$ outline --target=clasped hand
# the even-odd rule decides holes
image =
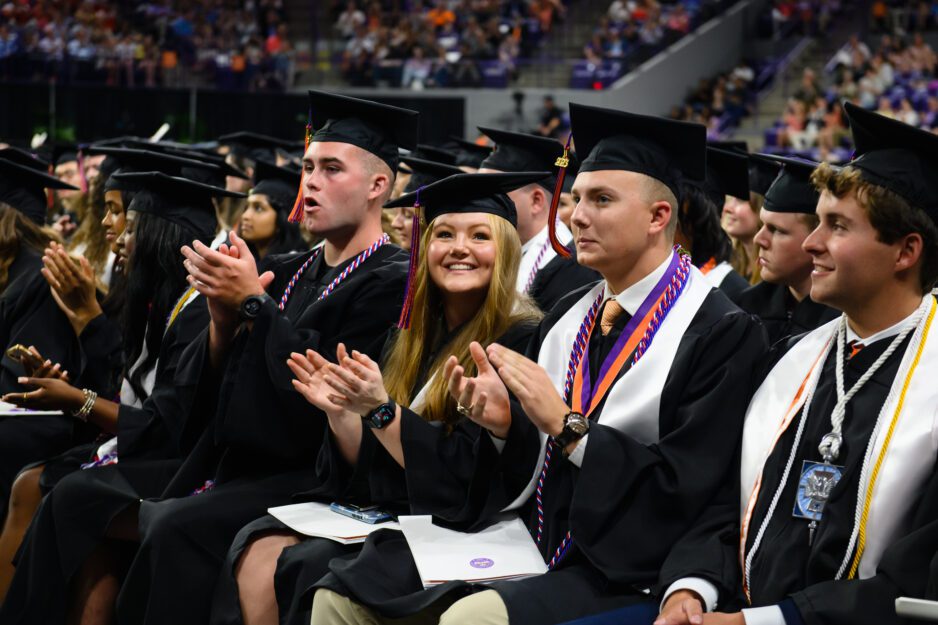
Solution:
[[[189,275],[187,279],[190,285],[203,295],[209,299],[212,318],[216,323],[222,322],[229,325],[237,320],[236,314],[242,302],[249,296],[263,294],[266,288],[273,280],[274,274],[269,271],[259,275],[255,261],[245,241],[238,236],[236,232],[230,231],[231,245],[222,244],[218,250],[214,250],[199,241],[194,241],[192,246],[182,246],[181,251],[185,258],[184,265]]]

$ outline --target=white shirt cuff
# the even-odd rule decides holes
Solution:
[[[584,459],[588,436],[586,433],[578,442],[574,449],[568,457],[569,461],[579,468],[581,467]]]
[[[502,439],[495,437],[492,433],[487,431],[487,433],[499,454],[503,451],[507,443],[507,439]]]
[[[763,607],[745,609],[741,610],[747,625],[787,625],[781,608],[775,605]]]
[[[715,585],[705,579],[697,577],[686,577],[678,580],[671,584],[664,595],[659,611],[670,596],[680,590],[688,590],[696,593],[703,599],[704,605],[704,609],[707,613],[715,610],[719,594]]]

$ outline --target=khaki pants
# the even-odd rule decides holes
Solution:
[[[318,589],[315,594],[312,611],[311,625],[509,625],[506,606],[496,591],[488,590],[470,595],[451,604],[442,602],[414,615],[397,619],[385,618],[344,596],[327,589]]]

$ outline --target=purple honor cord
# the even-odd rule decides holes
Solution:
[[[590,373],[589,342],[588,340],[582,357],[583,369],[583,386],[581,400],[580,412],[586,416],[593,398],[601,380],[605,379],[611,366],[617,359],[640,323],[644,320],[651,308],[656,305],[672,280],[681,261],[681,255],[673,252],[669,267],[626,325],[610,352],[603,361],[597,379],[597,383],[593,384]]]

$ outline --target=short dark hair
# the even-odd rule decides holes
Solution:
[[[880,241],[889,245],[910,234],[919,234],[924,241],[919,279],[923,292],[929,292],[938,281],[938,227],[930,216],[921,207],[914,205],[900,195],[886,188],[872,183],[864,179],[860,170],[850,166],[837,169],[823,162],[812,175],[812,181],[819,192],[827,191],[839,199],[853,193],[856,197],[858,205],[864,210]]]

